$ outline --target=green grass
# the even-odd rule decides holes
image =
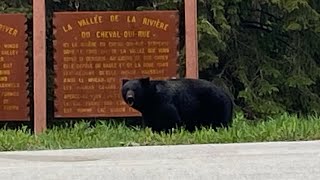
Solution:
[[[296,116],[285,114],[280,116],[256,123],[250,122],[244,119],[242,115],[235,117],[233,126],[228,130],[224,129],[220,129],[216,132],[210,129],[200,129],[193,133],[181,129],[175,130],[172,134],[154,133],[149,129],[140,129],[136,127],[128,127],[121,123],[112,123],[105,121],[98,122],[95,126],[91,126],[87,123],[83,122],[76,123],[74,127],[58,127],[56,126],[37,136],[31,134],[30,130],[25,127],[15,130],[0,130],[0,151],[25,150],[33,150],[52,149],[108,147],[122,146],[149,145],[162,145],[185,144],[220,143],[249,142],[282,141],[309,140],[313,140],[320,139],[320,117],[297,118]]]

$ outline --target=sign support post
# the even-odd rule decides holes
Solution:
[[[198,74],[198,50],[197,29],[197,0],[186,0],[184,1],[185,9],[185,38],[186,64],[186,78],[193,78],[197,79],[199,75]]]
[[[34,63],[33,61],[34,81],[33,95],[34,97],[34,132],[37,134],[43,132],[46,128],[47,115],[46,112],[46,53],[46,27],[45,0],[33,0],[33,55]]]

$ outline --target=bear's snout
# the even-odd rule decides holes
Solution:
[[[126,94],[126,100],[129,106],[133,106],[134,104],[134,100],[135,100],[134,96],[134,92],[131,90],[129,90]]]

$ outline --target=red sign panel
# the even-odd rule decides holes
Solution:
[[[22,121],[29,120],[28,114],[29,110],[28,106],[27,79],[27,67],[26,52],[27,44],[26,39],[27,37],[25,32],[26,30],[26,24],[25,26],[26,19],[23,14],[0,14],[0,121]]]
[[[178,11],[130,11],[128,12],[60,12],[54,14],[55,37],[56,39],[54,43],[55,50],[55,71],[56,77],[55,81],[56,85],[55,94],[56,98],[55,103],[56,108],[55,117],[113,117],[136,116],[140,114],[125,104],[120,94],[121,82],[122,78],[136,78],[144,76],[148,76],[152,79],[167,79],[176,76],[178,52]]]

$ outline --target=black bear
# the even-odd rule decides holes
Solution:
[[[144,78],[132,79],[131,80],[125,79],[122,80],[122,85],[121,92],[123,100],[131,107],[139,111],[142,115],[144,124],[153,130],[158,132],[163,130],[167,131],[178,126],[183,126],[190,131],[194,131],[196,127],[206,126],[210,126],[215,129],[218,127],[227,127],[231,125],[233,113],[233,102],[230,96],[220,88],[208,81],[200,79],[181,79],[159,80],[152,80],[148,77]]]

